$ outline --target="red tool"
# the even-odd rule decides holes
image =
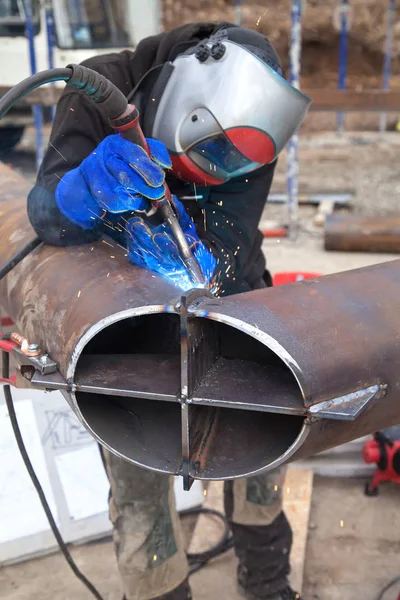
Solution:
[[[27,357],[35,358],[41,355],[41,350],[37,344],[30,344],[26,338],[17,333],[6,334],[0,333],[0,352],[11,354],[15,347],[20,347],[23,354]],[[16,386],[16,376],[12,376],[10,377],[0,377],[0,383]],[[4,374],[4,367],[3,372]]]
[[[366,463],[377,463],[377,468],[371,482],[366,484],[365,491],[366,495],[373,496],[379,494],[379,483],[386,481],[391,481],[400,484],[400,426],[396,426],[378,432],[374,434],[374,439],[365,443],[363,450],[363,458]]]
[[[18,344],[10,339],[10,335],[0,333],[0,351],[5,352],[11,354],[13,348],[17,346]],[[6,377],[0,376],[0,384],[11,385],[16,386],[16,376]],[[3,368],[3,374],[4,372],[4,366]]]
[[[183,261],[190,276],[194,284],[204,286],[205,279],[201,269],[197,261],[190,248],[171,203],[171,193],[166,183],[164,185],[164,196],[160,199],[151,202],[154,209],[147,214],[153,214],[158,208],[164,219],[169,225],[178,247]],[[119,117],[110,120],[112,127],[126,139],[138,145],[142,148],[149,154],[149,149],[145,138],[139,123],[139,113],[136,107],[129,103],[126,109]]]

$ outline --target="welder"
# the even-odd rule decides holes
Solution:
[[[83,63],[111,80],[138,107],[150,154],[114,132],[93,102],[67,86],[58,104],[49,146],[36,183],[28,198],[29,220],[43,241],[57,246],[90,243],[106,234],[124,248],[131,263],[157,271],[185,289],[182,261],[167,224],[149,211],[150,201],[162,197],[165,180],[173,195],[174,210],[207,282],[221,295],[234,294],[272,285],[261,249],[262,237],[258,227],[273,176],[277,155],[298,128],[308,108],[309,100],[285,81],[278,56],[266,37],[256,32],[227,23],[193,23],[141,41],[135,50],[95,57]],[[186,555],[173,495],[173,478],[132,465],[102,449],[111,488],[109,504],[118,563],[127,600],[186,600],[191,598]],[[239,591],[250,600],[289,600],[300,597],[291,589],[288,580],[292,532],[282,508],[283,468],[270,473],[225,483],[225,510],[231,526],[238,562]]]

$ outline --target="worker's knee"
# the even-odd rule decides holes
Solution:
[[[133,600],[147,598],[155,598],[176,588],[187,577],[188,569],[182,534],[175,507],[175,499],[173,485],[173,477],[140,468],[119,458],[107,451],[102,450],[111,487],[110,502],[110,515],[114,528],[114,536],[118,565],[124,583],[126,599]]]
[[[257,525],[261,526],[270,525],[278,516],[282,510],[282,492],[286,471],[286,467],[281,467],[270,472],[245,479],[240,479],[233,482],[228,482],[225,493],[226,497],[226,504],[228,516],[234,523],[246,525]]]

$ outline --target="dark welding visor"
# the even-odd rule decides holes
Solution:
[[[190,159],[204,171],[208,171],[218,177],[220,170],[226,178],[226,173],[231,177],[235,177],[253,170],[257,168],[261,165],[246,158],[233,144],[223,132],[222,132],[202,141],[190,148],[187,152]]]

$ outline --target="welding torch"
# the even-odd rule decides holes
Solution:
[[[204,286],[206,282],[204,276],[196,258],[192,252],[180,225],[178,218],[173,208],[171,193],[166,183],[164,183],[164,194],[161,199],[151,200],[152,210],[146,213],[149,215],[159,210],[163,218],[168,224],[172,232],[175,241],[177,245],[183,262],[194,284]],[[142,148],[149,155],[149,148],[139,122],[139,112],[133,104],[128,104],[125,111],[118,117],[110,119],[110,123],[114,130],[118,132],[121,136]]]
[[[14,104],[31,91],[44,84],[57,81],[65,81],[67,85],[74,87],[95,102],[103,115],[107,118],[113,129],[126,139],[140,146],[149,154],[149,149],[139,122],[139,113],[136,107],[129,103],[122,91],[117,88],[111,81],[99,73],[82,65],[71,64],[64,68],[51,69],[37,73],[27,78],[16,85],[0,99],[0,121]],[[164,194],[161,199],[151,201],[152,209],[145,214],[149,215],[159,210],[163,219],[168,223],[186,269],[195,287],[205,287],[206,279],[195,256],[192,251],[180,225],[178,217],[174,210],[170,190],[164,182]],[[36,246],[40,243],[39,238],[35,238],[23,250],[0,269],[0,279],[4,276],[17,264]]]

